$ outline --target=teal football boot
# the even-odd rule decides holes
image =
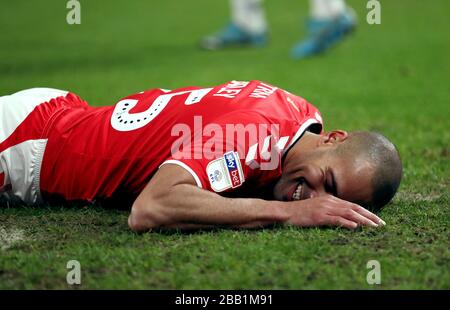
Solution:
[[[220,31],[214,35],[208,36],[201,40],[200,45],[203,49],[212,50],[216,50],[236,46],[242,46],[261,47],[266,45],[267,41],[267,35],[265,32],[257,35],[246,32],[242,29],[232,23],[230,23]]]
[[[296,59],[299,59],[319,54],[323,52],[340,41],[344,39],[345,36],[355,29],[357,21],[355,13],[349,9],[347,12],[333,19],[327,20],[309,19],[307,23],[308,37],[304,40],[295,45],[291,51],[291,56]]]

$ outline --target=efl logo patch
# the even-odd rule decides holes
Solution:
[[[228,152],[222,157],[212,161],[208,165],[206,170],[212,189],[216,192],[220,192],[230,188],[235,188],[243,184],[245,180],[244,176],[240,162],[237,152]]]

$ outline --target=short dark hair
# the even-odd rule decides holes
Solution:
[[[398,150],[393,143],[380,133],[374,132],[357,131],[349,133],[347,140],[338,146],[338,151],[346,153],[350,151],[355,156],[362,158],[367,161],[373,170],[372,181],[372,196],[370,201],[364,202],[360,202],[364,207],[372,211],[376,212],[380,210],[393,198],[399,187],[402,177],[403,171],[402,164]]]

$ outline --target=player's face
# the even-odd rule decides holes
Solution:
[[[361,203],[370,201],[371,197],[371,182],[372,172],[369,165],[361,160],[354,158],[344,158],[333,151],[333,147],[329,145],[323,145],[306,152],[302,152],[286,158],[284,163],[282,176],[275,186],[274,191],[275,199],[285,201],[301,200],[315,197],[326,194],[331,194],[339,198],[356,203]]]

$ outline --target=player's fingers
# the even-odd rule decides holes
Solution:
[[[381,218],[364,208],[358,205],[354,204],[353,208],[352,209],[356,212],[360,214],[374,222],[378,224],[383,226],[387,224],[381,219]]]
[[[340,199],[336,197],[332,196],[339,204],[342,209],[346,210],[351,209],[358,213],[364,217],[377,224],[377,225],[381,225],[383,226],[387,224],[380,218],[376,215],[359,205],[345,200]]]
[[[330,225],[341,227],[349,229],[355,229],[358,227],[358,223],[355,222],[339,216],[331,216],[330,219]]]
[[[378,227],[379,225],[375,222],[359,213],[351,209],[341,209],[338,211],[338,215],[348,220],[350,220],[359,224],[360,225],[362,225],[374,227]]]

